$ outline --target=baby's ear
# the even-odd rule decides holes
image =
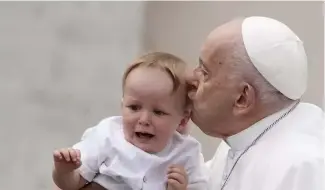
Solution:
[[[184,111],[184,118],[186,119],[186,123],[187,122],[190,120],[192,108],[191,110],[190,106],[187,106],[185,110]]]
[[[189,129],[188,120],[189,122],[189,120],[185,118],[183,119],[182,120],[180,124],[177,128],[176,131],[183,135],[188,135],[190,130]]]
[[[189,125],[188,125],[190,118],[191,113],[190,109],[186,109],[188,110],[185,110],[185,112],[184,116],[181,121],[177,129],[178,132],[185,135],[189,134]]]

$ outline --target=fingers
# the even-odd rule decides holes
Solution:
[[[55,150],[53,153],[53,155],[54,161],[58,161],[62,160],[62,158],[61,154],[59,150]]]
[[[173,179],[168,179],[167,182],[167,190],[176,190],[181,189],[181,185],[177,180]]]
[[[78,154],[76,149],[69,148],[68,151],[69,155],[68,153],[69,156],[68,156],[70,160],[71,161],[76,162],[78,157]]]
[[[174,174],[178,176],[180,175],[186,178],[187,178],[187,176],[186,172],[183,167],[175,165],[173,165],[169,167],[167,173],[169,175]]]
[[[178,166],[170,166],[167,172],[167,181],[168,189],[186,189],[188,181],[186,172],[182,167]]]
[[[183,173],[179,172],[180,173],[176,172],[173,172],[169,173],[167,177],[168,177],[168,180],[174,181],[174,180],[179,183],[182,184],[186,184],[187,182],[186,177]]]
[[[70,162],[71,161],[70,156],[70,149],[64,149],[60,151],[61,156],[66,160],[64,161]]]
[[[55,150],[53,154],[54,160],[57,161],[74,162],[79,162],[80,160],[81,155],[79,150],[70,148],[64,148],[66,149]]]
[[[77,161],[81,159],[81,154],[80,150],[76,149],[75,149],[77,156]]]

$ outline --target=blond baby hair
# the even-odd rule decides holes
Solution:
[[[144,67],[158,68],[162,70],[168,74],[172,80],[173,82],[173,93],[184,87],[185,90],[185,75],[184,77],[186,67],[186,63],[180,58],[172,54],[167,53],[163,52],[153,52],[144,55],[140,57],[127,68],[123,76],[123,79],[122,84],[124,88],[125,84],[127,78],[131,71],[132,71],[137,68]]]

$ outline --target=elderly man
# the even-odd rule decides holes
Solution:
[[[208,36],[202,48],[199,65],[194,71],[194,76],[191,80],[195,88],[188,94],[193,101],[193,110],[192,119],[205,134],[224,139],[213,159],[206,164],[211,168],[209,190],[324,190],[324,116],[324,112],[315,105],[300,102],[301,97],[305,91],[307,82],[307,61],[302,41],[284,24],[273,19],[262,17],[251,17],[244,19],[238,19],[225,24],[212,31]]]
[[[192,121],[207,135],[223,139],[212,160],[208,161],[207,165],[210,170],[209,190],[324,190],[324,132],[324,112],[314,104],[300,103],[300,99],[305,91],[307,82],[307,61],[302,42],[289,28],[282,23],[272,19],[263,17],[250,17],[243,19],[238,19],[227,23],[217,28],[210,33],[203,45],[198,66],[189,78],[189,82],[192,87],[188,95],[193,101]],[[92,190],[103,189],[97,185],[93,184],[84,189]]]

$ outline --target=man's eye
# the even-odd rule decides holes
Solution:
[[[202,66],[198,65],[194,68],[194,72],[200,72],[201,68],[201,67]]]
[[[166,115],[166,113],[162,111],[158,110],[154,110],[154,113],[159,116],[164,115]]]
[[[141,107],[137,105],[129,105],[131,106],[126,106],[133,111],[136,111],[140,109]]]
[[[208,72],[202,68],[201,68],[199,69],[198,70],[199,74],[205,78],[206,78],[206,77],[208,74]]]
[[[208,73],[206,70],[202,69],[201,70],[201,71],[203,75],[207,75]]]

